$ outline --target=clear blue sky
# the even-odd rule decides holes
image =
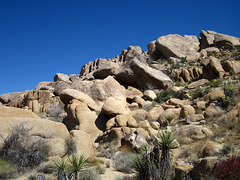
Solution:
[[[218,1],[212,0],[203,0],[199,1],[189,0],[184,1],[150,0],[123,0],[119,1],[109,0],[91,0],[87,1],[75,0],[0,0],[0,94],[34,89],[39,82],[44,81],[53,81],[54,74],[59,72],[67,74],[78,74],[83,65],[98,58],[111,58],[120,54],[122,50],[131,45],[136,45],[141,47],[145,52],[147,49],[147,45],[150,41],[155,40],[160,36],[174,33],[182,35],[186,34],[199,36],[200,30],[212,30],[222,33],[240,37],[240,4],[239,0]]]

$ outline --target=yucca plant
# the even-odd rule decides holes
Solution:
[[[156,145],[159,146],[159,147],[161,151],[160,165],[162,170],[164,171],[168,170],[171,166],[170,157],[170,152],[175,146],[174,142],[173,144],[174,138],[171,132],[164,132],[160,134],[156,138]]]
[[[68,160],[58,159],[60,160],[58,160],[55,162],[54,163],[56,167],[57,171],[57,179],[60,180],[68,180],[68,179],[67,175],[65,171],[67,167],[68,163]]]
[[[167,115],[166,118],[166,120],[170,123],[174,118],[174,116],[170,114],[171,115]]]
[[[78,178],[78,173],[87,167],[87,158],[81,155],[78,157],[74,155],[70,157],[69,160],[69,168],[71,172],[71,179],[77,180]]]

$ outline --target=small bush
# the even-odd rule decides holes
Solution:
[[[221,180],[225,180],[240,179],[240,157],[235,155],[232,155],[232,156],[226,159],[224,159],[217,163],[214,169],[214,174],[217,179]]]
[[[171,98],[179,98],[181,94],[179,91],[169,90],[165,90],[161,91],[158,95],[157,93],[157,98],[154,100],[160,103],[163,102],[164,102],[170,99]]]
[[[10,131],[6,139],[4,139],[4,143],[2,148],[0,151],[0,157],[1,157],[12,162],[20,167],[33,167],[38,165],[44,161],[47,157],[50,149],[48,145],[41,139],[35,142],[30,144],[31,140],[30,132],[32,128],[26,128],[22,122],[21,124],[14,126]]]
[[[58,115],[64,112],[65,112],[64,109],[64,104],[60,102],[58,103],[59,102],[55,102],[50,104],[50,108],[48,109],[48,113],[50,116],[55,118],[58,119]]]
[[[133,160],[136,156],[136,154],[130,153],[121,153],[117,154],[114,158],[115,163],[114,165],[116,169],[116,170],[127,173],[131,173],[132,171],[132,162]]]
[[[181,87],[179,86],[183,86],[183,84],[181,82],[177,81],[176,84],[176,86]]]
[[[199,98],[203,97],[203,96],[208,94],[211,90],[211,88],[209,87],[204,88],[198,87],[197,88],[190,92],[190,94],[193,100],[194,99]]]
[[[167,115],[166,118],[167,121],[170,122],[174,119],[174,116],[172,115]]]
[[[222,85],[222,81],[219,79],[215,80],[212,80],[211,82],[211,86],[214,87],[220,87]]]

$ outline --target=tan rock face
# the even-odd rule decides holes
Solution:
[[[61,100],[65,105],[71,103],[69,102],[73,100],[74,99],[75,99],[87,104],[90,109],[98,111],[100,110],[100,107],[96,104],[94,100],[86,94],[80,91],[73,89],[66,89],[62,91],[60,95]]]
[[[211,57],[205,59],[203,63],[203,78],[208,79],[210,79],[223,78],[223,77],[225,73],[225,72],[219,60],[216,58],[212,56],[209,56]]]
[[[175,98],[172,98],[168,100],[167,103],[167,104],[177,106],[181,106],[185,105],[185,101]]]
[[[112,97],[118,100],[119,101],[126,102],[126,92],[125,88],[116,81],[112,76],[108,76],[108,77],[102,80],[95,80],[94,84],[90,87],[90,91],[88,94],[93,100],[102,106],[106,100],[107,98]]]
[[[39,116],[32,112],[28,110],[18,108],[3,106],[4,105],[0,105],[0,118],[16,117],[23,118],[39,118]]]
[[[195,125],[186,125],[177,129],[174,133],[175,137],[179,137],[177,138],[180,139],[182,143],[188,143],[192,142],[196,140],[200,140],[213,135],[213,132],[209,129],[201,126]]]
[[[195,109],[190,105],[185,105],[181,108],[180,117],[184,118],[190,115],[195,114]]]
[[[197,37],[193,36],[181,36],[177,34],[169,34],[171,35],[163,36],[157,39],[156,44],[157,49],[162,53],[163,53],[166,58],[173,57],[179,57],[179,58],[183,57],[187,57],[187,59],[196,59],[194,58],[198,57],[197,52],[199,48],[199,42]]]
[[[125,102],[121,101],[118,100],[112,97],[109,97],[105,102],[102,108],[102,112],[103,114],[111,117],[122,114],[131,114],[131,112],[128,108]]]
[[[211,102],[218,99],[219,98],[223,98],[224,100],[225,96],[224,91],[222,88],[215,88],[214,90],[213,88],[209,94],[208,93],[209,99]]]
[[[146,90],[145,92],[144,90],[144,96],[147,100],[152,101],[157,98],[157,97],[154,91],[150,90]]]
[[[210,84],[210,81],[206,79],[202,79],[197,81],[196,81],[189,84],[188,87],[190,89],[191,89],[201,86],[205,86]]]
[[[84,155],[86,158],[87,156],[89,160],[93,160],[95,156],[94,153],[93,145],[91,139],[91,137],[86,132],[79,130],[72,130],[70,133],[71,138],[74,142],[76,146],[76,154],[77,156]]]
[[[179,119],[180,115],[181,108],[171,108],[166,110],[159,116],[158,121],[159,122],[161,126],[167,126],[168,124],[168,122],[166,118],[167,116],[171,115],[175,118],[172,120],[176,120]]]
[[[132,113],[132,117],[135,119],[140,121],[145,120],[148,114],[148,112],[142,109],[135,109],[137,110],[133,110]]]
[[[164,112],[164,110],[162,106],[158,105],[158,106],[153,107],[149,112],[147,116],[147,119],[152,120],[157,120],[160,115]]]
[[[69,131],[72,130],[81,130],[89,134],[92,139],[96,138],[99,134],[101,132],[99,127],[100,125],[98,127],[96,121],[98,117],[96,113],[96,112],[90,110],[86,104],[77,100],[72,100],[71,103],[66,106],[68,117],[67,119],[64,119],[63,123],[66,125]],[[105,122],[101,122],[104,124],[105,124]]]
[[[211,103],[208,107],[205,112],[205,117],[215,117],[221,115],[223,112],[224,111],[220,108],[222,107],[217,106],[213,103]]]
[[[143,93],[137,89],[133,87],[129,86],[128,87],[126,91],[126,96],[128,99],[132,99],[136,96],[143,97]]]

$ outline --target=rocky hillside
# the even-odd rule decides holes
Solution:
[[[106,169],[106,174],[100,176],[107,178],[109,166],[119,170],[119,164],[118,159],[124,156],[123,152],[141,153],[142,147],[148,147],[150,153],[156,153],[156,138],[167,132],[172,134],[174,138],[174,145],[169,158],[171,162],[171,172],[168,176],[169,179],[191,179],[210,178],[224,179],[228,177],[239,179],[240,175],[232,169],[232,163],[221,166],[223,159],[232,160],[232,153],[237,161],[237,168],[240,168],[240,162],[238,154],[240,147],[240,101],[239,92],[240,86],[239,82],[240,72],[240,39],[211,31],[201,31],[199,38],[195,36],[172,34],[160,37],[147,45],[149,51],[143,52],[139,46],[130,46],[119,55],[111,59],[97,59],[84,65],[79,75],[69,75],[58,73],[54,76],[54,82],[40,82],[34,90],[0,95],[0,114],[1,124],[0,131],[2,138],[0,142],[0,147],[4,149],[7,139],[12,132],[11,128],[19,124],[30,130],[29,143],[33,144],[39,139],[49,146],[48,160],[56,156],[64,159],[68,156],[71,149],[73,154],[83,154],[93,161],[102,156],[109,158],[104,165],[100,165]],[[133,179],[140,175],[139,170],[134,176],[124,178]],[[6,153],[0,153],[3,160],[7,159]],[[44,174],[53,178],[51,174]]]

